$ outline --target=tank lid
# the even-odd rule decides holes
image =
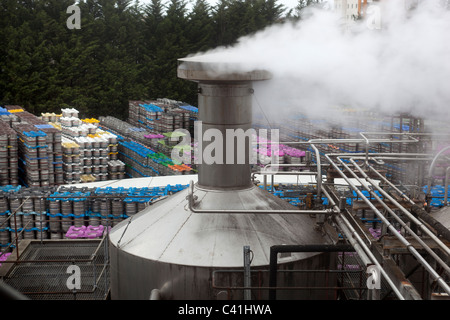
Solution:
[[[231,57],[226,59],[223,55],[213,54],[206,54],[204,55],[189,57],[178,59],[178,64],[177,74],[179,78],[195,81],[254,81],[267,80],[271,78],[271,74],[266,70],[261,70],[253,68],[250,68],[237,59]]]

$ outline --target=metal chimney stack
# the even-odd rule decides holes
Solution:
[[[223,163],[206,163],[204,158],[199,166],[198,186],[207,189],[237,190],[252,187],[249,151],[251,147],[251,139],[246,139],[244,150],[238,145],[236,139],[227,140],[226,129],[234,131],[241,129],[245,132],[252,127],[252,96],[253,92],[252,81],[266,80],[270,78],[270,73],[266,71],[239,72],[227,71],[235,69],[236,65],[212,62],[200,57],[179,59],[178,77],[188,80],[198,82],[198,96],[199,118],[202,124],[200,132],[194,132],[198,136],[204,137],[205,132],[212,129],[219,130],[223,141],[222,159]],[[202,159],[208,144],[214,142],[198,141]],[[226,148],[232,146],[235,158],[227,162],[226,155],[230,151]],[[244,163],[238,161],[237,154],[245,157]]]

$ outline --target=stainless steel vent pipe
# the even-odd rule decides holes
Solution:
[[[199,162],[198,187],[206,189],[231,190],[243,189],[252,187],[251,176],[251,148],[252,108],[252,81],[265,80],[270,78],[270,74],[266,71],[238,72],[228,71],[236,65],[213,62],[202,57],[179,59],[178,77],[192,81],[198,82],[198,98],[199,118],[202,128],[196,127],[194,138],[197,144],[199,154],[197,158]],[[213,147],[217,145],[222,147],[221,150]],[[216,141],[218,136],[222,141]]]

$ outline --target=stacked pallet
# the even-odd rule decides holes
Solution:
[[[145,145],[149,142],[146,136],[151,135],[151,132],[143,128],[140,128],[121,120],[111,116],[104,117],[99,117],[101,127],[114,134],[117,136],[129,138],[137,142],[141,143]]]
[[[74,141],[65,137],[62,137],[63,158],[64,178],[64,184],[78,183],[81,177],[80,158],[80,149],[78,144]]]
[[[49,186],[49,158],[47,153],[48,145],[46,144],[47,140],[46,134],[40,130],[35,130],[36,128],[29,124],[19,123],[13,127],[17,131],[19,139],[19,167],[21,174],[20,176],[22,181],[25,185],[30,187]]]
[[[9,112],[13,112],[17,117],[19,121],[12,123],[12,128],[16,131],[18,136],[19,162],[19,171],[21,171],[22,182],[28,186],[51,186],[58,185],[63,183],[63,170],[62,155],[61,132],[53,126],[45,122],[38,117],[22,109],[18,109],[14,106],[5,106]],[[40,173],[33,172],[36,168]]]
[[[81,175],[80,177],[82,182],[90,182],[98,180],[106,180],[107,174],[107,166],[108,156],[109,150],[107,141],[104,139],[97,139],[97,137],[90,136],[86,137],[78,137],[73,139],[79,146],[80,167]]]
[[[193,126],[193,122],[197,119],[198,109],[195,107],[185,104],[181,102],[167,99],[159,99],[155,101],[129,101],[129,117],[128,122],[134,126],[144,128],[154,133],[160,133],[171,132],[178,129],[182,129],[191,130]]]
[[[51,190],[47,188],[42,188],[39,190],[33,190],[19,186],[15,187],[11,186],[0,187],[0,247],[6,247],[17,238],[17,240],[28,239],[46,239],[48,227],[45,205],[45,197]]]
[[[129,101],[129,123],[137,127],[142,127],[150,130],[154,130],[155,122],[159,120],[161,116],[164,112],[164,109],[160,106],[155,105],[152,101]]]
[[[143,101],[129,101],[129,105],[128,109],[129,113],[128,117],[128,121],[132,126],[136,126],[137,128],[139,121],[138,123],[139,117],[139,104],[143,103]]]
[[[64,137],[64,153],[65,183],[91,182],[108,180],[110,176],[123,178],[124,170],[118,171],[123,167],[111,166],[107,165],[110,160],[117,160],[118,152],[117,136],[109,132],[102,130],[99,126],[100,120],[92,118],[80,119],[78,117],[79,112],[73,108],[62,109],[62,115],[58,124],[52,123],[55,126],[60,128]],[[114,168],[114,172],[109,173],[110,166]]]
[[[126,170],[125,169],[125,163],[120,160],[112,160],[108,161],[108,179],[111,180],[117,180],[124,179]]]
[[[14,112],[9,112],[8,109],[1,107],[0,108],[0,120],[1,120],[6,123],[11,127],[13,122],[18,122],[19,120],[17,116]],[[15,106],[15,108],[18,108],[18,106]],[[19,110],[21,109],[16,109]]]
[[[17,186],[19,184],[18,173],[18,149],[17,134],[10,126],[6,125],[1,125],[0,128],[0,185],[4,186],[9,185]],[[9,112],[6,111],[0,111],[5,115]]]
[[[15,239],[49,239],[76,238],[86,238],[93,237],[95,232],[105,228],[99,226],[111,227],[123,220],[136,214],[144,209],[155,200],[185,189],[187,185],[178,185],[160,187],[130,188],[119,187],[115,188],[110,187],[94,188],[60,187],[57,192],[54,187],[24,188],[20,186],[15,187],[11,186],[0,187],[0,243],[1,251],[5,252],[10,251]],[[86,234],[87,229],[93,233]]]
[[[49,203],[49,230],[51,239],[62,239],[72,225],[73,226],[80,227],[85,225],[85,219],[87,207],[87,200],[90,194],[90,191],[85,192],[79,191],[74,192],[66,191],[61,192],[54,192],[48,197]]]
[[[41,117],[40,117],[42,121],[49,123],[56,123],[60,122],[61,114],[55,114],[54,112],[52,113],[47,112],[45,113],[41,113]]]
[[[133,141],[119,141],[119,153],[124,160],[123,160],[126,165],[127,174],[133,177],[140,177],[161,176],[170,175],[187,174],[192,171],[191,166],[174,163],[174,161],[163,153],[155,151],[143,145]]]

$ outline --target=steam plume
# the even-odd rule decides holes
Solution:
[[[309,17],[297,23],[286,23],[270,27],[254,35],[242,38],[233,48],[219,48],[205,53],[204,58],[220,62],[227,61],[226,68],[233,66],[236,70],[216,70],[217,72],[234,71],[250,71],[256,69],[266,69],[273,74],[272,80],[255,84],[255,95],[264,109],[271,117],[296,110],[312,117],[338,116],[337,106],[391,113],[411,113],[418,117],[445,116],[450,105],[450,12],[439,5],[439,1],[423,1],[416,9],[406,10],[403,1],[385,1],[376,5],[374,13],[381,16],[381,29],[370,29],[367,20],[356,24],[350,29],[343,29],[341,17],[335,12],[314,10]]]

